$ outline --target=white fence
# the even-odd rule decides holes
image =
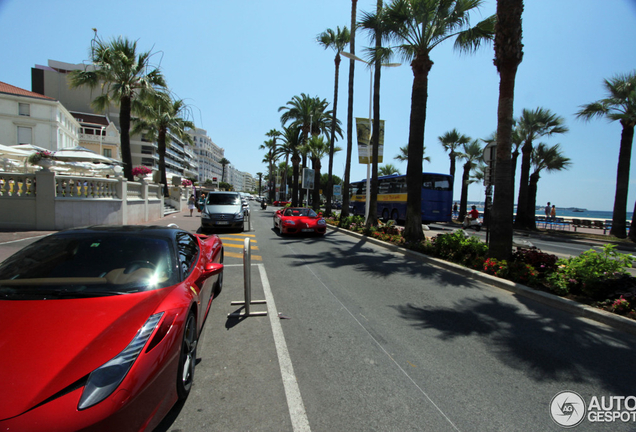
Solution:
[[[163,215],[164,200],[161,185],[138,182],[129,182],[125,179],[119,178],[114,179],[77,176],[59,175],[53,172],[40,171],[34,174],[0,172],[0,229],[37,230],[59,230],[67,228],[104,224],[138,224],[160,219]]]

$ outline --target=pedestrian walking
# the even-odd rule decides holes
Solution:
[[[550,202],[547,202],[547,204],[544,210],[546,218],[547,221],[550,217],[551,213],[551,209]]]
[[[455,202],[453,206],[453,217],[456,218],[458,217],[458,206],[456,202]]]
[[[190,211],[190,216],[193,217],[193,211],[195,208],[195,199],[194,195],[191,195],[187,203],[188,208]]]
[[[552,220],[555,221],[556,221],[556,210],[555,205],[552,205],[551,211],[550,214]]]

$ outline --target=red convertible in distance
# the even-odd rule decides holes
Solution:
[[[324,235],[326,232],[326,222],[320,213],[317,214],[313,209],[300,207],[289,207],[275,212],[273,219],[274,229],[278,229],[281,234],[313,234]]]
[[[140,431],[153,430],[177,401],[186,399],[193,384],[197,346],[211,303],[222,290],[223,246],[219,237],[196,235],[182,229],[151,226],[103,226],[62,231],[43,238],[6,259],[0,266],[0,344],[3,354],[0,359],[0,431]]]
[[[273,206],[286,206],[290,204],[290,202],[288,201],[274,201],[273,204]]]

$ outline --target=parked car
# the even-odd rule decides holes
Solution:
[[[222,291],[223,245],[218,237],[197,235],[177,228],[142,226],[100,226],[62,231],[43,238],[6,259],[0,266],[0,342],[3,354],[0,359],[0,430],[31,431],[53,430],[128,431],[153,430],[176,402],[187,397],[193,384],[196,361],[196,348],[213,299]]]
[[[278,229],[281,234],[313,234],[324,235],[326,232],[326,222],[321,213],[316,214],[314,210],[310,208],[300,207],[288,207],[288,208],[277,210],[273,217],[274,229]]]
[[[209,193],[201,213],[201,230],[206,231],[212,229],[238,229],[243,232],[244,226],[244,212],[242,200],[240,193],[236,192],[226,192],[216,191]]]
[[[291,202],[282,200],[278,200],[273,202],[273,206],[286,206],[290,204],[290,203]]]

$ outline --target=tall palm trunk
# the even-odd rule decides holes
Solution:
[[[407,181],[407,204],[404,237],[410,241],[418,241],[424,238],[421,224],[422,218],[421,209],[422,167],[424,134],[428,93],[428,75],[433,64],[427,52],[417,54],[411,64],[414,76],[412,90],[408,148]]]
[[[134,179],[132,172],[133,167],[132,164],[132,160],[130,142],[131,104],[131,97],[122,97],[120,103],[120,124],[121,130],[120,137],[122,161],[124,165],[124,175],[129,181],[133,181]]]
[[[350,176],[352,157],[353,112],[354,92],[354,76],[355,60],[350,59],[349,64],[348,97],[347,128],[347,143],[345,169],[343,182],[341,218],[349,216],[350,194]],[[357,11],[357,0],[352,0],[351,21],[350,53],[355,55],[355,42]]]
[[[528,189],[529,183],[532,148],[532,142],[527,139],[522,148],[522,156],[521,169],[519,183],[519,192],[517,206],[517,214],[514,224],[515,228],[530,229],[529,213],[531,210],[534,214],[534,209],[529,209],[529,193]]]
[[[320,206],[320,178],[321,162],[319,158],[312,158],[312,164],[314,171],[314,188],[312,192],[312,208],[318,213]]]
[[[528,208],[536,209],[536,197],[538,189],[538,183],[540,176],[538,172],[530,174],[528,189]],[[536,223],[535,214],[534,210],[528,219],[530,229],[536,229]]]
[[[458,218],[459,221],[463,221],[467,213],[467,203],[468,189],[470,177],[471,164],[465,164],[463,168],[461,188],[460,202],[460,206]]]
[[[613,219],[610,234],[620,238],[626,238],[626,216],[628,192],[630,167],[633,137],[634,137],[634,127],[627,124],[622,119],[621,122],[623,126],[617,171],[616,191],[613,212]],[[632,234],[630,232],[630,239]]]
[[[292,178],[292,206],[294,207],[298,206],[298,198],[299,186],[298,182],[299,178],[299,167],[301,160],[300,155],[295,152],[292,156],[293,173]]]
[[[382,62],[380,58],[376,58],[374,64],[375,73],[374,78],[373,111],[372,156],[372,175],[370,187],[371,188],[370,195],[368,217],[366,223],[366,227],[377,226],[378,215],[377,214],[378,176],[379,141],[380,133],[380,83]],[[382,35],[380,29],[376,27],[375,34],[376,45],[375,43],[376,52],[379,52],[382,46]],[[377,0],[377,13],[380,14],[383,4],[382,0]]]
[[[331,205],[333,190],[333,181],[332,177],[333,167],[333,160],[335,141],[335,135],[337,115],[338,90],[339,72],[339,68],[341,60],[339,53],[338,53],[335,59],[335,72],[334,95],[332,122],[329,153],[328,172],[328,178],[326,190],[326,208],[325,213],[330,216],[331,212]]]
[[[166,147],[166,139],[167,131],[161,127],[157,136],[157,140],[159,157],[160,184],[164,185],[164,196],[169,198],[169,190],[167,182],[166,167],[165,161]]]
[[[523,0],[497,0],[497,19],[495,39],[495,58],[494,62],[500,75],[500,80],[498,108],[497,145],[495,181],[495,194],[492,208],[490,234],[490,241],[489,254],[493,257],[500,259],[509,259],[512,253],[514,194],[514,186],[511,180],[512,174],[512,163],[511,159],[515,79],[518,67],[522,60],[523,54],[521,17],[523,10]]]

